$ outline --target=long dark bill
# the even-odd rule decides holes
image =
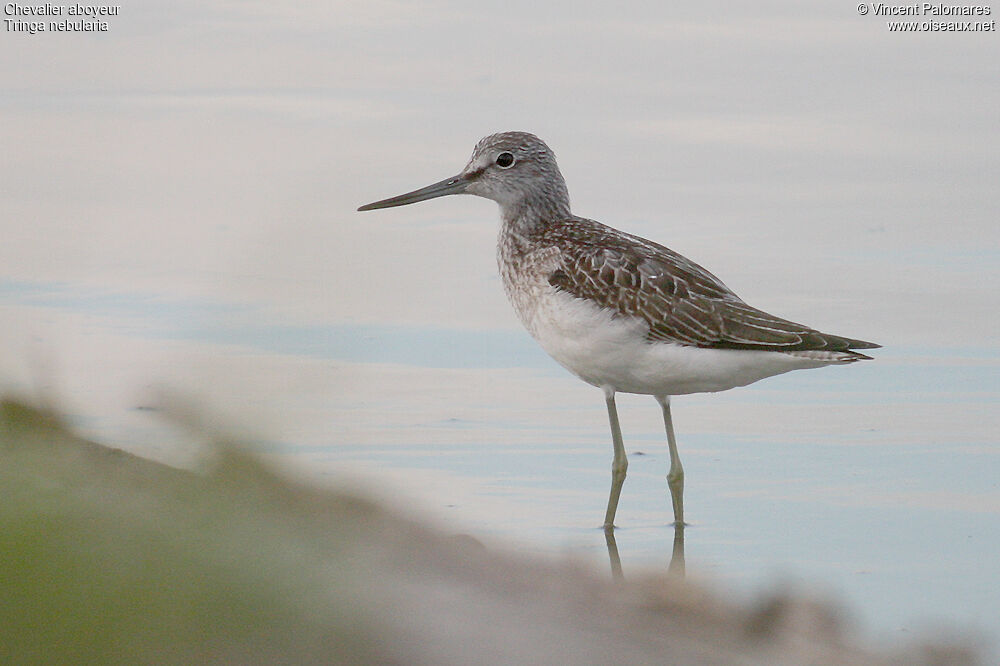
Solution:
[[[443,196],[462,193],[464,192],[469,182],[463,175],[458,175],[404,194],[360,206],[357,211],[364,211],[405,205]]]

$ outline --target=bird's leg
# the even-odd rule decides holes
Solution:
[[[613,442],[614,452],[612,467],[612,483],[604,526],[605,530],[610,530],[614,528],[614,520],[621,491],[626,475],[628,463],[623,443],[615,400],[615,391],[610,388],[604,388]]]
[[[656,396],[657,401],[661,404],[665,428],[668,440],[669,453],[671,462],[670,468],[667,476],[668,486],[670,490],[676,526],[684,527],[683,506],[684,473],[677,447],[672,421],[669,396]]]

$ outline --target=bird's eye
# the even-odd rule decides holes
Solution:
[[[502,168],[507,168],[511,167],[515,163],[515,159],[512,153],[508,152],[502,152],[497,156],[495,161],[498,166]]]

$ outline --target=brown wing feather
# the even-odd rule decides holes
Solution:
[[[577,218],[548,226],[540,232],[540,241],[558,247],[562,255],[561,265],[549,277],[550,284],[579,298],[588,299],[622,314],[644,319],[649,325],[648,340],[705,347],[783,351],[846,351],[857,348],[875,348],[877,344],[821,333],[808,327],[772,315],[747,305],[720,280],[705,269],[666,247],[610,228],[590,220]]]

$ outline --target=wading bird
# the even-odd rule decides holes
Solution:
[[[504,132],[481,139],[462,173],[417,190],[362,206],[359,211],[399,206],[452,194],[472,194],[498,202],[501,216],[497,255],[504,288],[522,323],[550,356],[576,376],[604,391],[613,442],[612,484],[603,527],[611,530],[628,465],[615,402],[616,392],[652,395],[662,407],[671,463],[667,477],[676,525],[684,526],[683,497],[684,474],[676,444],[670,409],[670,396],[730,389],[793,370],[854,362],[871,358],[854,350],[880,347],[874,343],[827,334],[764,312],[747,304],[706,269],[664,246],[572,214],[567,189],[551,149],[535,135],[521,132]]]

